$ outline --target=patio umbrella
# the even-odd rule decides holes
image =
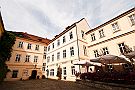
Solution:
[[[75,62],[74,65],[84,65],[89,66],[93,65],[92,62],[91,64],[89,60],[80,60],[82,61]]]
[[[132,52],[131,52],[125,55],[127,58],[131,58],[135,59],[135,51],[134,51]]]
[[[88,67],[91,66],[95,66],[88,60],[80,60],[82,61],[75,62],[74,65],[85,65],[86,67],[88,73]]]
[[[114,55],[103,55],[105,56],[101,56],[99,61],[103,64],[107,64],[120,63],[129,63],[125,58]]]
[[[99,59],[101,58],[94,58],[89,60],[92,62],[100,63]]]

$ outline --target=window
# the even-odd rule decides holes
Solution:
[[[48,46],[48,51],[50,51],[50,46]]]
[[[57,60],[61,59],[60,58],[60,52],[58,52],[57,55]]]
[[[18,47],[19,48],[23,48],[23,42],[20,41]]]
[[[52,45],[52,48],[54,48],[54,42]]]
[[[54,69],[51,69],[50,72],[50,76],[54,76]]]
[[[46,53],[44,53],[43,58],[44,59],[46,59]]]
[[[114,31],[118,31],[119,29],[118,23],[117,22],[113,24],[112,23],[112,27]]]
[[[75,75],[75,66],[71,66],[71,69],[72,75]]]
[[[17,54],[16,56],[16,60],[14,61],[19,62],[19,60],[20,62],[21,54]]]
[[[44,46],[44,51],[47,51],[47,47]]]
[[[36,45],[36,46],[35,50],[39,50],[39,45]]]
[[[42,67],[42,71],[45,71],[45,67]]]
[[[31,49],[31,44],[28,43],[27,49]]]
[[[85,56],[87,56],[87,50],[86,46],[83,45],[84,53]]]
[[[99,55],[98,50],[94,50],[94,53],[95,57],[99,57]]]
[[[70,39],[74,38],[73,37],[73,36],[72,32],[69,33]]]
[[[66,50],[63,50],[63,58],[66,58]]]
[[[66,67],[63,67],[63,75],[66,75]]]
[[[54,55],[52,55],[52,61],[54,61]]]
[[[70,55],[73,56],[74,56],[74,47],[70,47]]]
[[[29,70],[25,69],[23,71],[23,76],[28,76],[28,71]]]
[[[47,62],[50,62],[50,56],[47,57]]]
[[[67,42],[66,41],[66,39],[64,35],[63,37],[63,43]]]
[[[37,62],[38,58],[38,56],[34,56],[34,62]]]
[[[103,51],[104,56],[105,55],[109,54],[108,48],[106,47],[102,49]]]
[[[13,70],[12,77],[13,78],[17,78],[18,70]]]
[[[43,66],[46,66],[46,63],[43,63]]]
[[[43,63],[42,71],[46,71],[45,70],[46,63]]]
[[[133,26],[134,24],[135,26],[135,14],[133,14],[129,16],[130,20]]]
[[[82,37],[84,40],[84,31],[81,31]]]
[[[124,54],[126,51],[125,44],[123,43],[119,43],[121,44],[118,44],[121,54]]]
[[[30,55],[26,55],[26,59],[25,62],[29,62],[30,58]]]
[[[57,46],[61,45],[60,44],[60,40],[57,40]]]
[[[95,35],[95,33],[92,33],[91,36],[91,40],[94,41],[96,40]]]
[[[105,37],[103,29],[99,31],[100,38],[101,38]]]

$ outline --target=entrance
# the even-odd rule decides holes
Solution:
[[[36,79],[37,73],[37,71],[35,70],[33,70],[31,75],[31,79]]]

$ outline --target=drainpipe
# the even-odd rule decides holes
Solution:
[[[79,50],[78,38],[77,31],[77,24],[76,26],[76,30],[77,42],[78,54],[78,59],[80,62]],[[79,67],[79,72],[81,72],[80,68],[80,64]]]

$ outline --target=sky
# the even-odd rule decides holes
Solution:
[[[87,21],[91,29],[113,18],[130,9],[134,7],[135,7],[135,0],[0,0],[0,4],[2,16],[5,28],[8,31],[27,32],[27,33],[45,38],[51,39],[56,35],[63,31],[68,26],[69,26],[75,22],[79,21],[80,19],[85,18]]]

